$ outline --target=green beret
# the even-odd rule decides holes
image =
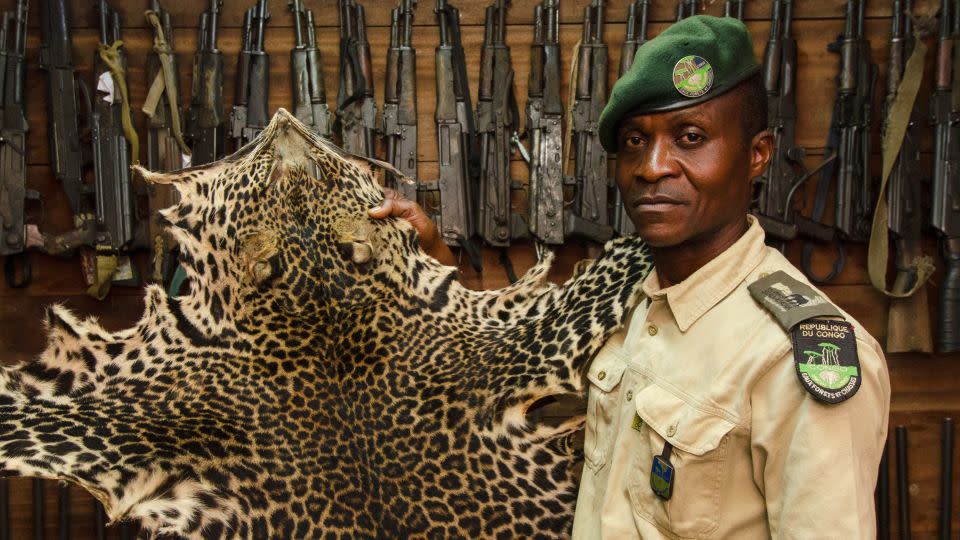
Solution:
[[[696,15],[679,21],[639,47],[632,66],[614,85],[610,98],[600,116],[598,129],[601,145],[610,153],[617,151],[617,127],[626,114],[640,114],[676,110],[701,103],[723,94],[761,69],[755,57],[751,37],[744,23],[736,18]]]

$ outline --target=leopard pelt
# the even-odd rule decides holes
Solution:
[[[140,519],[145,536],[208,538],[560,537],[569,535],[576,496],[572,435],[583,426],[582,416],[552,427],[529,422],[525,412],[544,396],[582,392],[584,367],[639,299],[641,282],[652,266],[639,239],[616,239],[580,274],[559,287],[545,281],[549,255],[512,286],[496,291],[471,291],[457,281],[457,269],[443,266],[420,250],[416,232],[405,220],[368,218],[366,211],[383,199],[377,179],[390,165],[349,155],[313,133],[282,109],[258,139],[220,162],[166,174],[137,170],[146,182],[174,185],[182,200],[160,215],[179,246],[190,292],[174,298],[156,285],[146,286],[144,314],[134,327],[111,334],[91,318],[81,320],[60,305],[47,311],[48,347],[36,360],[0,370],[0,476],[22,475],[61,479],[82,486],[102,502],[111,520]]]

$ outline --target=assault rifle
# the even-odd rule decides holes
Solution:
[[[25,199],[39,197],[37,193],[26,189],[26,134],[29,128],[24,97],[24,86],[26,81],[25,58],[28,6],[27,0],[18,0],[15,12],[5,12],[0,30],[0,101],[0,233],[0,255],[6,256],[5,273],[8,284],[13,287],[22,287],[30,282],[31,274],[28,256],[22,253],[26,247],[26,233],[24,225]],[[13,44],[9,44],[11,33]]]
[[[726,0],[724,4],[724,17],[733,17],[743,21],[744,15],[744,0]]]
[[[173,41],[172,28],[169,14],[160,7],[158,0],[151,0],[151,7],[145,14],[148,22],[155,31],[154,46],[147,56],[147,80],[151,81],[148,94],[142,109],[148,119],[147,144],[147,162],[149,170],[162,171],[174,171],[190,164],[190,151],[184,140],[181,126],[178,92],[179,87],[176,56],[170,45]],[[150,277],[153,281],[166,282],[173,275],[174,242],[170,235],[164,233],[155,217],[160,210],[171,206],[180,200],[176,191],[171,185],[152,185],[148,187],[151,218],[149,224],[152,251]]]
[[[416,52],[412,45],[414,0],[402,0],[401,6],[392,9],[390,39],[390,45],[387,56],[387,60],[382,123],[386,149],[386,160],[406,176],[413,180],[417,179],[417,127]],[[390,174],[390,185],[410,200],[417,201],[417,185],[399,181]]]
[[[562,116],[563,108],[560,92],[559,12],[557,0],[544,0],[534,8],[534,39],[531,49],[531,62],[526,109],[526,130],[531,146],[531,154],[528,199],[529,231],[540,241],[547,244],[562,244],[564,240],[563,219],[563,180],[562,159],[563,151]]]
[[[942,0],[935,85],[930,108],[935,131],[934,161],[932,186],[931,223],[938,232],[947,270],[940,292],[939,311],[936,340],[938,350],[942,352],[952,352],[960,350],[960,121],[960,74],[953,69],[960,55],[960,3],[955,0]]]
[[[127,73],[127,58],[121,39],[119,14],[109,6],[105,0],[99,0],[100,42],[94,64],[96,80],[96,92],[92,109],[92,137],[97,217],[97,229],[94,240],[96,255],[92,274],[90,294],[102,299],[108,291],[110,282],[134,286],[140,284],[129,258],[121,252],[144,247],[146,235],[144,219],[137,212],[139,193],[135,193],[130,173],[131,158],[137,161],[139,142],[133,124],[126,81]]]
[[[269,120],[268,103],[269,77],[269,58],[264,45],[266,25],[270,17],[266,0],[258,0],[257,4],[246,11],[244,16],[241,49],[238,60],[235,105],[232,111],[231,136],[235,141],[235,147],[239,149],[256,138],[266,126]]]
[[[637,49],[647,40],[648,13],[650,4],[649,0],[636,0],[629,5],[628,11],[626,37],[621,50],[619,76],[622,77],[632,66]],[[619,235],[624,236],[635,233],[635,228],[624,207],[622,196],[618,188],[613,188],[614,199],[611,219],[613,228]]]
[[[519,114],[513,86],[514,73],[511,64],[509,47],[505,44],[506,20],[506,0],[498,0],[486,8],[484,40],[481,51],[480,72],[476,118],[481,158],[478,213],[478,233],[489,245],[503,247],[509,246],[511,236],[511,183],[510,172],[511,144],[517,129]]]
[[[478,196],[476,185],[478,166],[477,150],[464,50],[462,46],[459,22],[459,10],[444,0],[437,0],[436,8],[440,37],[435,53],[436,65],[437,104],[435,110],[437,133],[439,178],[434,186],[420,181],[425,198],[431,194],[434,203],[428,211],[438,226],[441,236],[447,245],[461,247],[468,255],[477,272],[482,268],[480,254],[472,239],[475,233],[475,202]]]
[[[841,46],[841,66],[837,102],[836,102],[840,144],[838,152],[838,164],[835,226],[843,239],[860,242],[869,238],[871,206],[873,201],[869,168],[871,108],[878,67],[871,61],[871,49],[864,31],[864,13],[866,0],[848,0],[844,34]]]
[[[676,21],[679,21],[683,19],[697,14],[697,0],[678,0]]]
[[[608,157],[600,142],[597,129],[600,114],[606,104],[607,90],[608,51],[603,39],[603,0],[591,0],[591,4],[585,8],[581,42],[577,62],[576,79],[571,85],[575,93],[571,114],[574,158],[574,174],[572,179],[565,179],[568,184],[573,184],[575,193],[572,211],[565,213],[565,229],[567,234],[602,243],[612,237],[613,230],[609,223],[608,192],[612,183],[608,177]]]
[[[218,18],[222,5],[222,0],[210,0],[210,8],[201,14],[198,47],[193,59],[192,99],[186,114],[186,137],[191,144],[193,165],[200,165],[210,163],[219,159],[224,155],[223,75],[223,55],[217,47],[217,28]]]
[[[330,113],[327,103],[321,63],[321,54],[317,46],[313,11],[304,9],[302,0],[287,0],[293,15],[295,43],[291,55],[291,68],[293,87],[293,112],[298,119],[323,137],[330,138]]]
[[[781,246],[800,235],[824,242],[832,241],[833,229],[799,215],[792,210],[791,202],[796,191],[810,176],[803,163],[806,154],[805,149],[795,144],[797,114],[796,91],[797,45],[791,33],[792,11],[792,0],[774,0],[771,17],[771,28],[764,55],[763,80],[768,102],[768,127],[773,136],[774,143],[773,154],[766,170],[755,182],[755,194],[753,212],[766,233],[769,243]]]
[[[343,148],[349,152],[366,157],[374,157],[374,135],[376,128],[376,106],[374,102],[370,50],[366,35],[364,8],[353,0],[339,0],[340,28],[340,65],[337,110]]]
[[[827,155],[822,165],[821,177],[811,218],[816,222],[822,219],[831,181],[836,177],[834,229],[842,241],[862,242],[870,235],[873,197],[872,181],[869,170],[871,109],[878,68],[872,61],[870,45],[864,34],[864,18],[865,0],[847,0],[844,33],[827,49],[840,55],[839,71],[837,78],[837,96],[834,106],[827,146]],[[822,276],[814,275],[812,269],[812,245],[808,243],[803,247],[802,264],[804,272],[816,282],[828,282],[842,271],[846,256],[843,244],[836,242],[837,257],[829,274]]]
[[[919,282],[918,261],[923,255],[921,243],[923,220],[921,213],[922,188],[920,174],[918,138],[919,110],[914,100],[900,147],[888,176],[887,201],[888,228],[894,245],[896,276],[892,291],[896,295],[908,294]],[[920,288],[907,298],[891,298],[888,320],[887,352],[921,351],[932,352],[926,289]],[[897,130],[890,122],[902,120],[891,118],[898,92],[905,75],[905,65],[913,52],[915,39],[910,15],[912,6],[911,0],[894,0],[893,8],[883,128],[886,137]],[[888,242],[885,233],[879,241]]]

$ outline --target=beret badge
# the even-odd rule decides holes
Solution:
[[[702,57],[695,55],[687,55],[679,60],[674,67],[672,76],[674,86],[679,93],[688,98],[694,98],[702,96],[708,92],[713,85],[714,79],[714,70],[710,63]]]

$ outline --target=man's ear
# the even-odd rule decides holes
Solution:
[[[773,135],[768,129],[764,129],[753,136],[750,146],[750,173],[749,178],[755,178],[761,175],[765,170],[772,156],[773,148]]]

